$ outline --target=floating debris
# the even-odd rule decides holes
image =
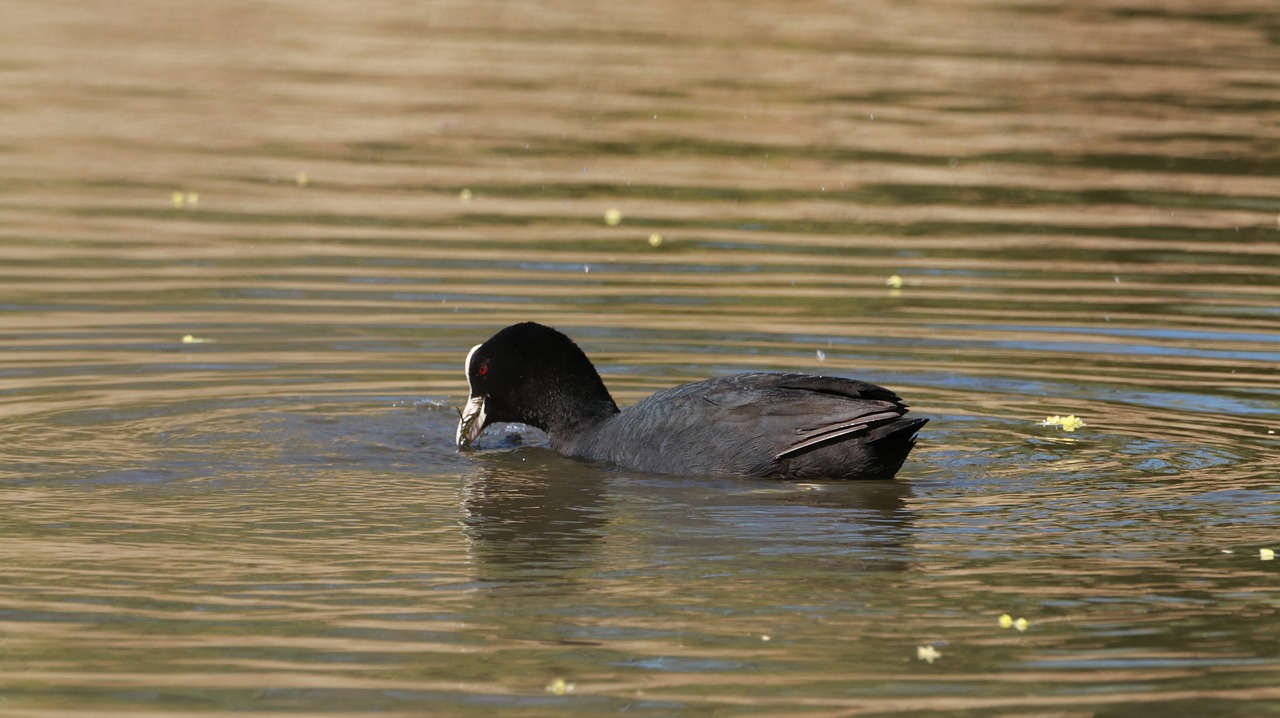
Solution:
[[[903,278],[899,275],[895,274],[885,278],[885,285],[893,289],[900,289],[903,285]]]
[[[655,232],[650,235],[648,239],[649,246],[656,248],[661,246],[663,242],[663,238],[661,234]]]
[[[621,211],[615,208],[610,208],[605,212],[604,219],[605,223],[610,226],[618,226],[622,220],[622,215]]]
[[[923,646],[917,646],[916,656],[917,660],[921,660],[931,664],[943,655],[933,645],[925,645]]]
[[[196,207],[199,203],[199,194],[195,192],[186,192],[174,191],[171,195],[171,201],[174,207]]]
[[[473,198],[473,194],[471,190],[467,188],[463,188],[459,194],[459,198],[462,203],[466,204],[471,202]]]
[[[571,682],[567,682],[562,678],[556,678],[547,684],[545,688],[546,692],[555,695],[564,695],[571,692],[575,689],[575,685]]]
[[[1048,417],[1038,425],[1043,426],[1056,426],[1067,432],[1072,432],[1079,428],[1086,426],[1085,422],[1074,415],[1062,416],[1055,415]]]
[[[1000,616],[998,620],[998,625],[1003,629],[1013,628],[1020,632],[1025,632],[1030,625],[1027,619],[1020,617],[1015,620],[1010,614],[1005,613]]]
[[[193,344],[216,343],[216,340],[212,339],[198,337],[191,334],[187,334],[182,337],[181,342],[184,344]]]
[[[1266,561],[1270,561],[1275,559],[1275,550],[1268,548],[1261,548],[1259,552],[1260,560]]]
[[[298,187],[304,187],[308,186],[310,181],[309,176],[306,172],[299,172],[295,177],[295,182]]]

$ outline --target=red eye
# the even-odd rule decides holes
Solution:
[[[488,372],[488,367],[487,363],[484,363],[479,366],[477,373],[481,376],[485,376]]]

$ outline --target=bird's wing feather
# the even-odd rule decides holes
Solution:
[[[901,418],[908,408],[895,393],[878,385],[839,377],[804,375],[748,374],[723,382],[707,382],[702,385],[703,398],[722,407],[726,411],[719,419],[726,426],[737,424],[759,435],[784,443],[775,444],[769,458],[776,461],[795,456],[813,448],[866,434],[878,427]],[[730,406],[735,398],[739,402],[737,407]]]
[[[797,430],[801,439],[772,456],[775,461],[792,456],[812,447],[862,434],[878,424],[900,418],[904,413],[899,409],[895,409],[862,415],[852,420],[829,424],[808,430]]]
[[[651,471],[696,473],[717,468],[733,473],[762,475],[765,466],[803,455],[818,447],[865,435],[874,442],[876,429],[901,417],[907,409],[894,392],[865,382],[834,377],[756,373],[731,376],[684,385],[651,396],[613,420],[595,437],[574,454]]]

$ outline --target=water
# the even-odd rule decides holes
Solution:
[[[281,3],[262,4],[32,3],[6,8],[0,64],[5,80],[0,171],[0,714],[46,718],[80,715],[594,715],[1274,715],[1280,711],[1280,562],[1261,560],[1260,549],[1280,547],[1280,382],[1279,21],[1270,3],[721,3]],[[624,405],[675,383],[744,370],[804,370],[855,376],[893,387],[931,421],[897,482],[807,485],[647,476],[581,465],[550,453],[536,430],[491,428],[477,454],[451,448],[466,350],[504,325],[532,318],[579,339]],[[1037,423],[1067,413],[1087,422],[1071,434]],[[1000,615],[1027,619],[1026,631],[999,627]]]

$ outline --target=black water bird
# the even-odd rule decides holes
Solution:
[[[676,475],[743,476],[777,479],[890,479],[900,469],[927,418],[906,418],[907,407],[893,391],[865,382],[838,377],[777,373],[745,373],[685,384],[655,394],[620,411],[587,355],[563,333],[532,321],[506,327],[482,344],[473,347],[464,362],[471,394],[459,422],[456,439],[460,449],[471,445],[487,425],[496,422],[521,422],[546,432],[552,448],[566,456],[647,472]]]

